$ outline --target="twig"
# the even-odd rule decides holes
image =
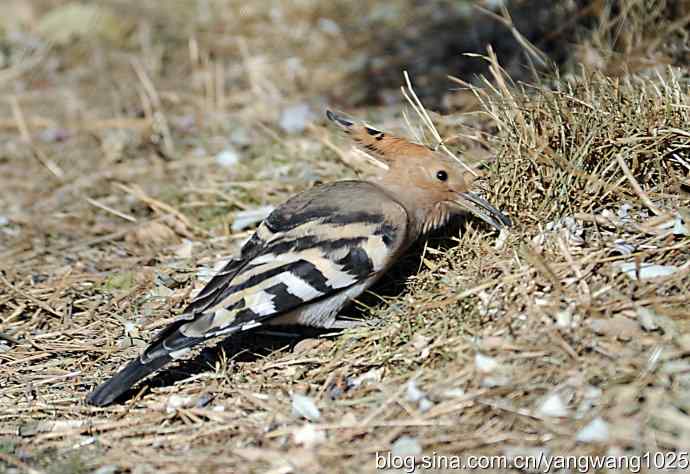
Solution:
[[[629,168],[620,154],[616,154],[616,159],[621,169],[626,177],[630,183],[633,189],[643,203],[656,215],[665,215],[665,213],[655,206],[647,194],[644,192],[639,184],[632,174]]]
[[[162,210],[166,212],[174,215],[191,230],[193,227],[185,215],[178,210],[168,204],[148,196],[142,189],[136,189],[120,183],[115,183],[116,187],[117,187],[147,204],[153,208],[158,210]]]
[[[27,299],[42,309],[57,317],[62,318],[62,314],[45,303],[35,298],[27,293],[23,292],[18,289],[7,280],[4,276],[0,275],[0,280],[6,287],[14,292],[14,293]]]
[[[540,50],[519,32],[515,26],[509,13],[506,7],[502,6],[501,11],[502,15],[499,15],[492,11],[478,4],[472,5],[481,12],[495,19],[505,25],[511,32],[519,44],[534,58],[539,62],[541,66],[545,66],[548,61],[548,56]]]
[[[403,118],[408,128],[413,135],[416,141],[420,143],[423,143],[423,139],[422,135],[419,134],[417,128],[413,126],[408,116],[407,112],[404,109],[402,112]]]
[[[163,147],[167,156],[172,156],[175,150],[171,132],[162,108],[162,103],[153,83],[149,77],[142,63],[137,60],[133,60],[131,64],[138,78],[142,85],[147,97],[150,99],[153,110],[152,117],[159,128],[163,141]]]
[[[34,259],[43,255],[52,255],[69,250],[73,250],[119,239],[123,237],[136,226],[132,226],[132,227],[114,232],[106,235],[90,239],[83,240],[77,243],[64,245],[53,248],[44,248],[39,250],[35,250],[23,255],[20,254],[20,260],[23,262],[18,266],[22,267],[29,266],[29,262]],[[16,255],[15,251],[11,251],[0,255],[0,261],[6,258],[9,258]]]
[[[97,201],[89,197],[85,197],[86,201],[90,203],[90,204],[94,206],[128,221],[135,223],[138,222],[136,218],[128,214],[123,213]]]
[[[487,46],[487,57],[490,64],[489,70],[501,92],[495,91],[498,95],[509,98],[509,103],[515,112],[515,116],[522,130],[526,132],[531,130],[531,127],[528,127],[524,115],[515,98],[511,92],[505,81],[505,77],[509,77],[507,73],[500,65],[497,57],[491,45]],[[489,83],[488,85],[493,88]]]
[[[34,157],[54,175],[58,180],[63,181],[65,173],[59,165],[49,158],[40,150],[36,146],[30,145],[33,153],[32,153]]]
[[[31,135],[26,121],[18,100],[16,96],[12,96],[9,101],[17,128],[20,133],[22,141],[26,143],[31,143]]]
[[[406,82],[407,88],[401,87],[402,94],[422,120],[433,136],[437,141],[437,146],[445,152],[462,166],[476,177],[478,174],[450,151],[444,143],[444,141],[435,127],[434,124],[414,90],[407,71],[404,71],[403,74]]]

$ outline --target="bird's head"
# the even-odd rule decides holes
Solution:
[[[377,178],[378,183],[393,194],[413,214],[423,231],[428,231],[445,224],[452,214],[458,212],[468,212],[478,217],[498,230],[511,224],[511,220],[483,198],[472,191],[475,179],[473,172],[448,155],[381,131],[345,116],[327,110],[327,117],[347,133],[365,152],[386,165],[387,171]]]

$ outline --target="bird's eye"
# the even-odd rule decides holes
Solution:
[[[436,173],[436,175],[437,179],[441,181],[445,181],[448,179],[448,175],[446,171],[442,170],[441,170]]]

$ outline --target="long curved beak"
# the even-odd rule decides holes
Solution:
[[[503,228],[512,226],[511,220],[487,201],[475,193],[466,192],[464,193],[458,193],[458,197],[455,202],[459,206],[463,209],[478,217],[499,231]]]

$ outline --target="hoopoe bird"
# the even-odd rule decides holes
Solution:
[[[344,131],[372,157],[386,165],[387,170],[369,180],[346,180],[321,185],[295,195],[271,213],[242,248],[239,258],[230,261],[214,276],[188,306],[181,317],[159,333],[144,352],[88,395],[87,402],[99,406],[111,404],[137,382],[190,351],[192,347],[217,336],[226,336],[268,325],[302,325],[329,329],[353,327],[363,321],[338,319],[339,310],[373,285],[411,245],[423,235],[442,226],[458,213],[472,213],[498,230],[510,224],[510,220],[485,200],[470,191],[473,181],[472,174],[451,157],[376,129],[342,115],[327,111],[327,117]]]

